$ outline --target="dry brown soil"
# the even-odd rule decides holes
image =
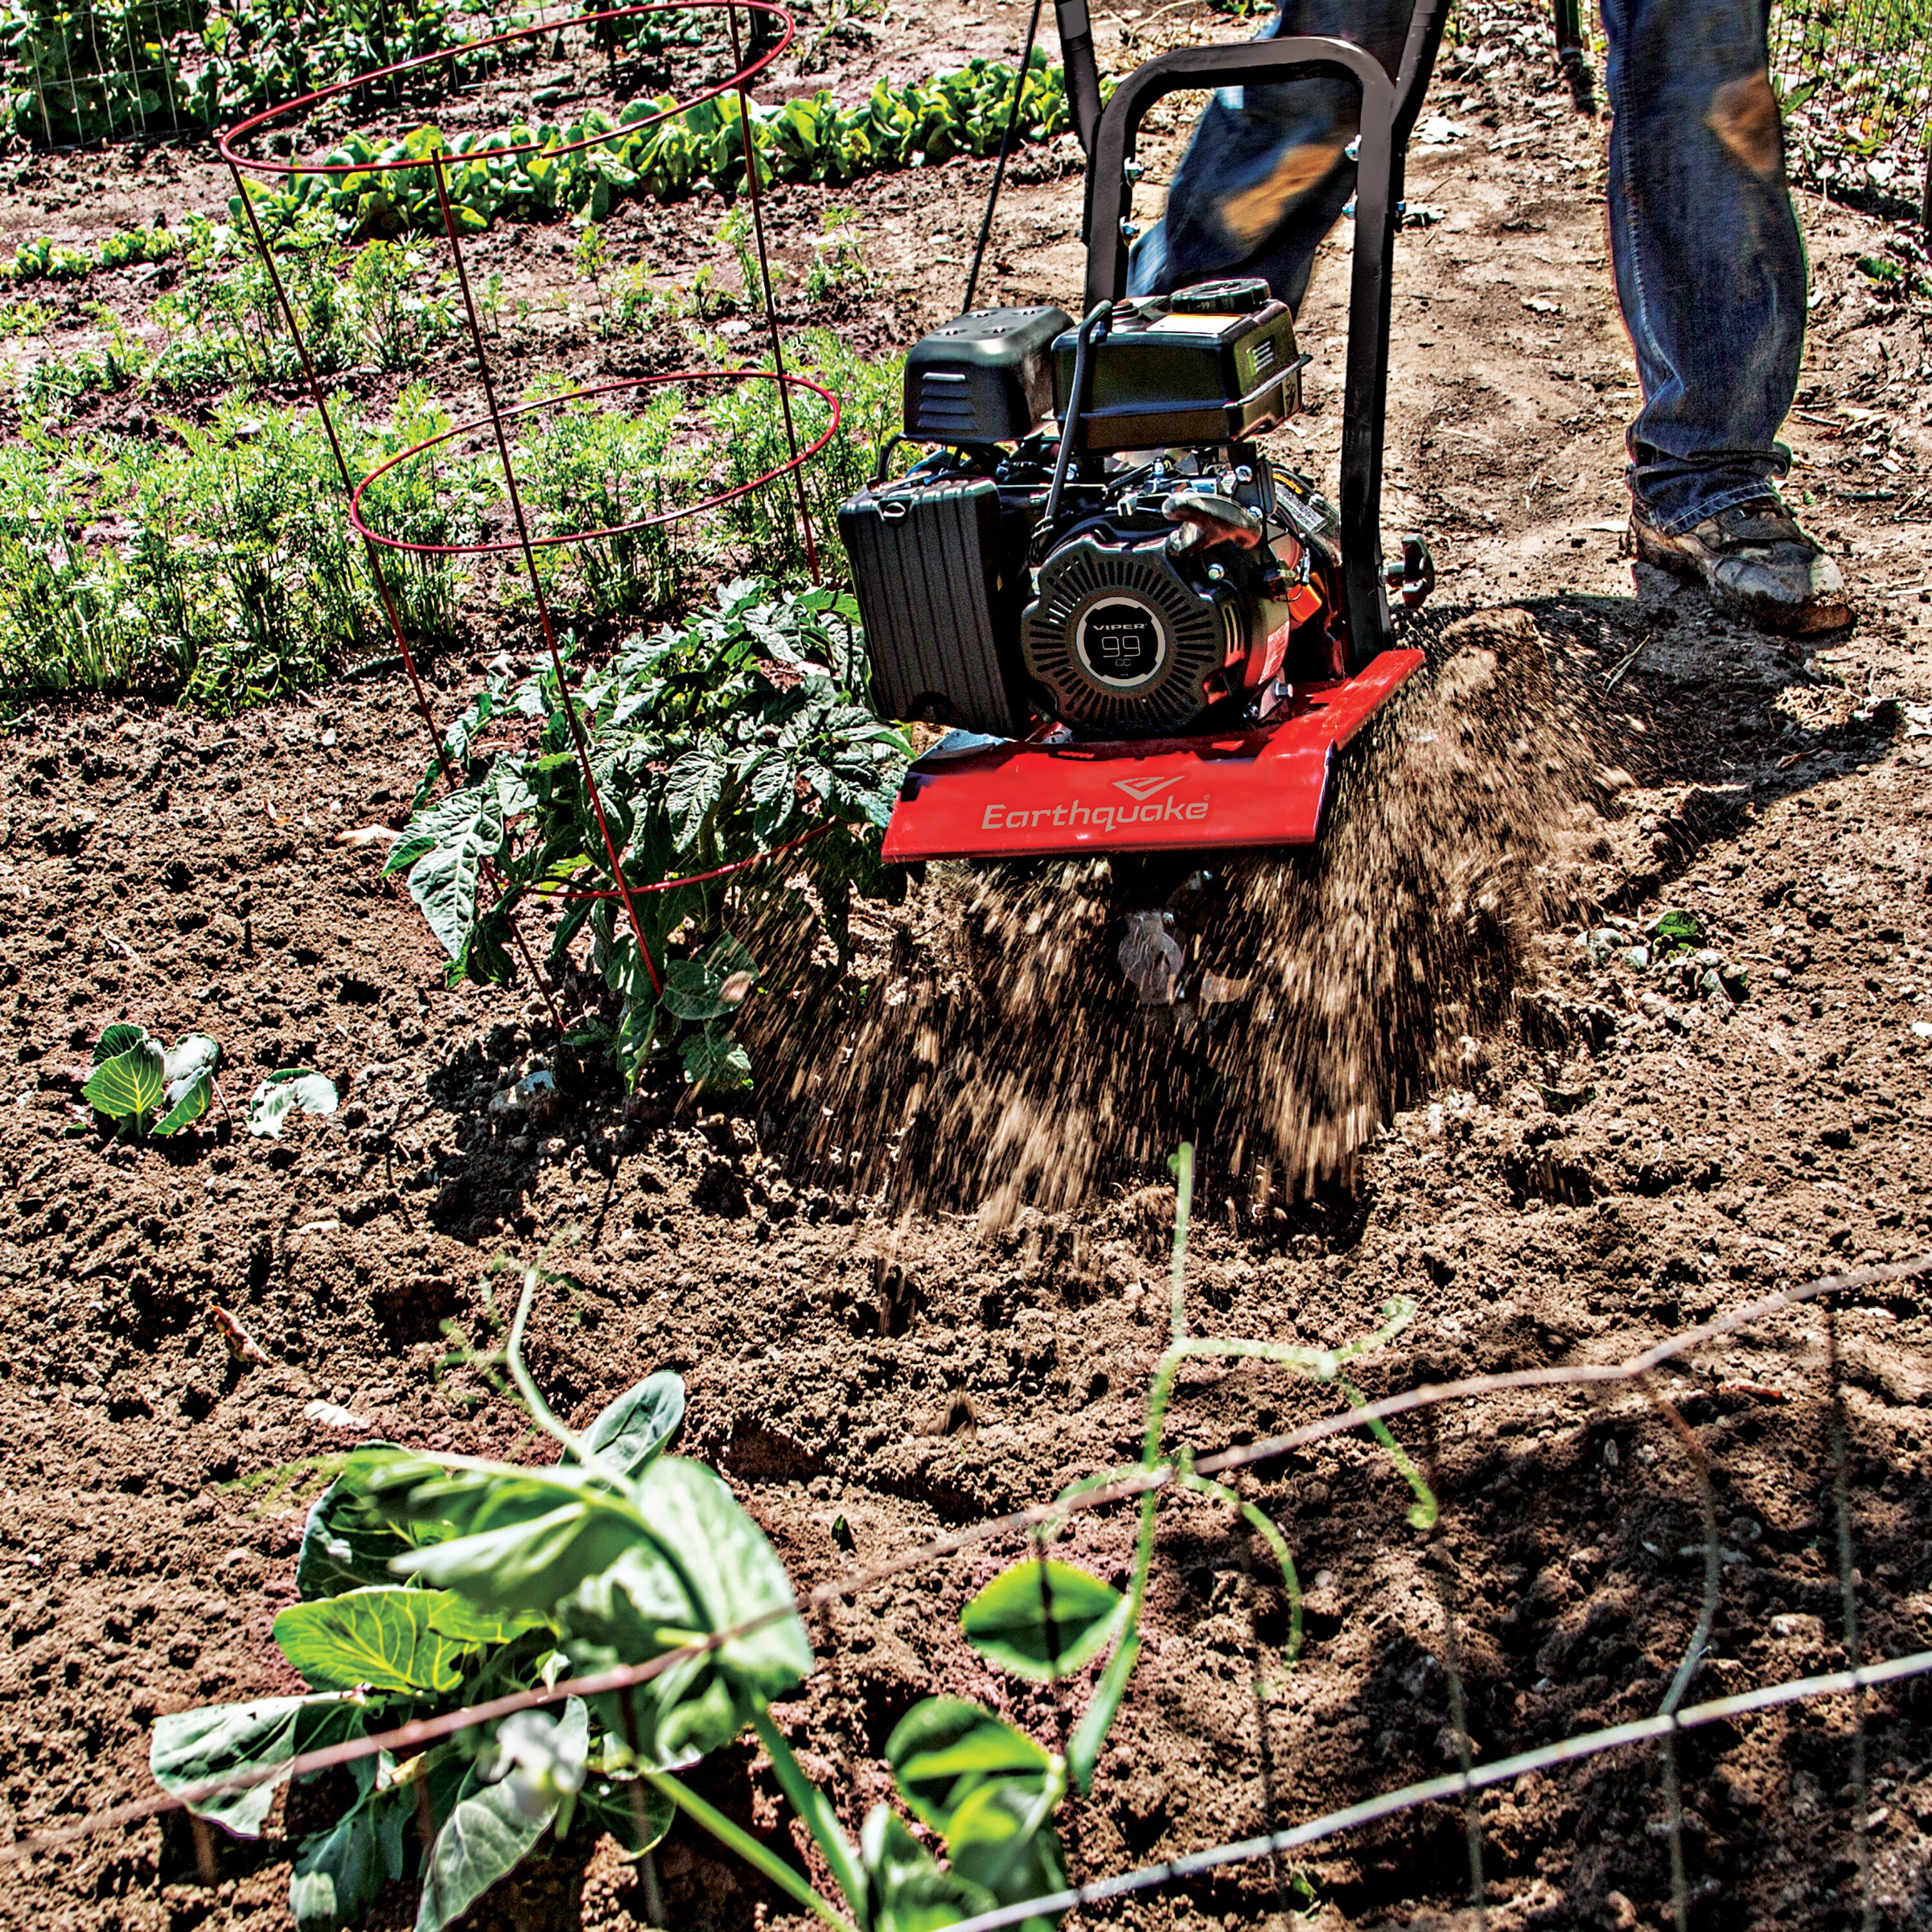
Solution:
[[[1928,674],[1924,316],[1879,308],[1852,268],[1880,231],[1865,217],[1804,200],[1815,271],[1792,490],[1844,560],[1860,604],[1850,638],[1814,652],[1718,620],[1618,553],[1633,368],[1610,296],[1600,206],[1604,124],[1578,112],[1528,15],[1477,16],[1432,106],[1463,133],[1418,150],[1409,196],[1440,217],[1398,249],[1390,526],[1427,529],[1444,577],[1438,602],[1486,614],[1433,644],[1434,660],[1350,777],[1317,862],[1248,863],[1184,922],[1203,963],[1258,976],[1212,1030],[1141,1014],[1109,964],[1122,908],[1091,881],[934,871],[901,914],[868,914],[862,1027],[839,1007],[766,1015],[758,1098],[716,1113],[668,1096],[627,1112],[621,1096],[566,1064],[566,1103],[540,1123],[493,1120],[492,1095],[551,1039],[530,987],[446,991],[434,944],[375,854],[334,836],[395,821],[423,760],[406,695],[368,680],[224,724],[122,705],[47,706],[0,746],[0,1804],[14,1834],[147,1790],[157,1712],[292,1688],[268,1627],[292,1592],[300,1497],[255,1480],[367,1433],[436,1448],[536,1454],[518,1414],[468,1360],[497,1336],[486,1270],[553,1251],[571,1280],[533,1324],[532,1361],[566,1414],[660,1366],[690,1387],[688,1452],[714,1460],[805,1585],[1028,1500],[1136,1452],[1148,1377],[1166,1337],[1162,1164],[1183,1131],[1199,1136],[1204,1199],[1189,1286],[1197,1329],[1340,1342],[1372,1326],[1391,1296],[1418,1304],[1361,1385],[1377,1394],[1430,1377],[1616,1357],[1766,1291],[1932,1246],[1932,867],[1924,829]],[[1312,1816],[1440,1771],[1454,1754],[1444,1579],[1479,1760],[1654,1710],[1689,1636],[1702,1574],[1696,1490],[1679,1438],[1639,1394],[1558,1392],[1448,1410],[1402,1426],[1444,1502],[1432,1534],[1411,1528],[1406,1491],[1373,1445],[1354,1438],[1260,1468],[1244,1487],[1282,1525],[1308,1582],[1309,1643],[1292,1671],[1283,1604],[1258,1548],[1205,1502],[1167,1504],[1148,1644],[1090,1802],[1069,1826],[1076,1871],[1088,1876]],[[1715,1485],[1722,1608],[1693,1700],[1833,1667],[1845,1657],[1825,1352],[1842,1366],[1856,1598],[1868,1655],[1932,1643],[1932,1330],[1922,1286],[1762,1321],[1666,1378]],[[1696,1922],[1710,1927],[1830,1928],[1858,1921],[1851,1791],[1852,1710],[1841,1698],[1702,1732],[1683,1748],[1687,1852]],[[985,1698],[1051,1740],[1087,1695],[1017,1691],[975,1660],[955,1613],[1013,1547],[986,1547],[860,1594],[814,1630],[820,1667],[782,1717],[853,1825],[884,1791],[885,1736],[914,1699],[940,1688]],[[1488,1924],[1660,1928],[1670,1880],[1653,1757],[1628,1752],[1519,1782],[1483,1802]],[[177,1820],[109,1832],[0,1878],[8,1925],[226,1931],[284,1923],[286,1845],[220,1846],[218,1883]],[[213,1032],[238,1102],[263,1070],[309,1062],[330,1072],[344,1106],[333,1121],[135,1151],[68,1136],[86,1050],[111,1019]],[[836,199],[857,209],[871,266],[901,302],[848,304],[844,326],[901,344],[951,310],[990,169],[976,164],[782,193],[772,217],[789,260]],[[1298,1868],[1323,1928],[1472,1923],[1460,1810],[1437,1806],[1318,1848]],[[1932,1702],[1907,1684],[1868,1702],[1868,1820],[1878,1922],[1932,1920]],[[100,232],[162,206],[218,208],[226,192],[199,157],[37,164],[9,231]],[[1009,50],[1015,6],[852,18],[825,43],[829,72],[851,90],[974,50]],[[999,292],[1068,301],[1078,292],[1077,179],[1034,154],[1005,200],[997,232]],[[1197,1365],[1183,1378],[1172,1438],[1206,1450],[1329,1412],[1334,1391],[1254,1365]],[[640,1892],[608,1846],[559,1856],[478,1918],[560,1930],[641,1919]],[[1735,1008],[1592,952],[1585,933],[1693,910],[1750,997]],[[783,1916],[743,1870],[680,1829],[662,1857],[673,1924],[734,1931]],[[1138,1926],[1230,1927],[1282,1911],[1288,1876],[1262,1864],[1097,1912]],[[1332,466],[1339,434],[1340,287],[1331,266],[1303,318],[1318,364],[1284,449]],[[612,230],[669,279],[716,255],[715,202],[627,212]],[[767,1775],[746,1756],[707,1770],[708,1788],[755,1828],[793,1845]],[[511,231],[486,249],[535,286],[568,284],[562,242]],[[1083,1519],[1066,1553],[1121,1572],[1131,1530],[1119,1513]],[[526,352],[586,367],[608,351],[562,312]],[[436,666],[446,715],[498,646],[495,638]],[[1145,24],[1141,48],[1235,30],[1175,9]],[[230,1311],[268,1358],[239,1361],[214,1311]]]

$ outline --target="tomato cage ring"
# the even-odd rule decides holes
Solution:
[[[660,894],[735,876],[753,867],[783,856],[842,826],[841,820],[827,818],[776,847],[764,850],[706,872],[644,883],[626,882],[622,887],[572,888],[566,880],[540,880],[530,889],[533,897],[565,903],[591,902]]]
[[[768,382],[780,386],[780,394],[793,390],[809,392],[829,406],[830,421],[818,438],[768,472],[693,503],[614,526],[528,537],[527,548],[532,550],[610,538],[670,524],[728,504],[796,472],[830,444],[842,421],[842,404],[838,392],[808,378],[787,371],[759,369],[730,369],[660,373],[586,386],[470,418],[397,453],[364,476],[350,493],[349,520],[358,536],[386,549],[427,556],[484,556],[523,552],[526,544],[521,535],[499,540],[452,544],[420,543],[385,534],[365,521],[362,507],[364,493],[384,475],[450,440],[586,398],[674,384]]]
[[[537,152],[555,157],[608,143],[675,117],[709,100],[745,88],[785,52],[796,36],[796,20],[786,8],[769,0],[649,0],[649,3],[571,15],[472,40],[372,70],[266,109],[226,130],[217,140],[218,152],[232,169],[266,176],[386,175]],[[381,82],[483,52],[584,26],[661,14],[720,12],[729,16],[736,40],[736,15],[740,9],[778,22],[782,28],[777,44],[724,79],[674,104],[572,142],[548,148],[541,140],[459,152],[445,148],[430,154],[389,161],[302,162],[293,158],[260,160],[238,152],[237,145],[298,114],[302,118],[323,103]]]

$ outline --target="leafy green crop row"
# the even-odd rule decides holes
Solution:
[[[205,428],[176,420],[160,443],[112,436],[57,437],[32,426],[0,450],[0,686],[11,693],[142,687],[229,710],[318,682],[332,664],[386,647],[386,626],[326,440],[310,412],[231,397]],[[634,414],[583,402],[525,418],[514,452],[526,505],[544,530],[581,530],[662,513],[753,477],[783,460],[784,431],[771,382],[665,393]],[[650,615],[754,557],[781,580],[802,576],[804,551],[793,489],[781,481],[702,518],[538,552],[546,590],[566,614],[608,620]],[[807,472],[821,554],[839,571],[831,511],[860,476],[896,410],[897,364],[866,363],[827,331],[797,339],[794,362],[847,397],[842,428]],[[473,542],[504,495],[494,454],[452,454],[446,445],[434,471],[425,458],[398,467],[370,488],[364,506],[376,528],[415,542]],[[411,644],[436,646],[454,637],[459,601],[477,579],[516,611],[530,596],[520,566],[388,554],[384,568]],[[231,276],[212,271],[192,328],[157,359],[159,374],[181,373],[198,356],[220,368],[245,358],[256,374],[288,374],[238,265]],[[448,424],[412,386],[386,428],[338,412],[346,456],[357,474]],[[367,327],[369,314],[318,277],[308,297],[292,278],[297,299]],[[824,428],[826,406],[801,392],[794,414],[806,441]],[[74,358],[50,357],[38,368],[70,371]]]
[[[10,0],[0,20],[0,82],[10,128],[26,140],[53,146],[134,136],[154,137],[226,124],[253,110],[412,56],[439,52],[472,36],[474,16],[441,0],[114,0],[106,4],[54,0]]]
[[[640,126],[675,100],[632,102],[618,117],[595,110],[577,123],[519,124],[505,132],[446,137],[429,124],[387,144],[358,134],[321,157],[322,165],[355,170],[344,175],[301,174],[287,185],[256,184],[249,190],[266,226],[274,231],[313,206],[327,208],[348,232],[389,234],[441,228],[434,170],[427,165],[384,174],[364,171],[370,164],[422,161],[442,154],[451,203],[461,226],[479,230],[500,216],[603,218],[619,199],[633,194],[672,199],[706,179],[728,195],[744,180],[743,135],[736,96],[722,97]],[[866,171],[988,154],[998,147],[1011,108],[1016,69],[977,57],[963,70],[895,88],[881,80],[864,104],[842,110],[828,91],[752,111],[752,138],[764,180],[842,183]],[[1046,140],[1072,125],[1063,72],[1036,49],[1022,91],[1021,134]],[[534,142],[536,152],[512,154],[502,151]]]
[[[664,1452],[683,1418],[682,1384],[662,1371],[624,1394],[579,1435],[554,1416],[522,1362],[522,1338],[542,1270],[528,1271],[504,1358],[531,1416],[562,1445],[560,1462],[541,1468],[373,1445],[357,1450],[310,1512],[296,1571],[298,1601],[277,1617],[274,1636],[308,1694],[191,1711],[157,1721],[150,1755],[154,1775],[200,1816],[257,1836],[296,1756],[412,1720],[622,1672],[623,1685],[563,1698],[560,1715],[532,1708],[456,1729],[406,1760],[381,1751],[354,1760],[356,1798],[334,1824],[304,1842],[290,1885],[298,1932],[337,1932],[366,1916],[389,1881],[418,1873],[416,1932],[439,1932],[552,1833],[606,1829],[634,1853],[653,1846],[680,1811],[837,1932],[938,1932],[980,1913],[1058,1894],[1066,1883],[1056,1814],[1069,1790],[1088,1791],[1134,1670],[1162,1496],[1188,1492],[1235,1512],[1275,1556],[1290,1610],[1282,1661],[1292,1666],[1301,1641],[1300,1593],[1286,1539],[1258,1506],[1196,1474],[1188,1451],[1165,1456],[1166,1420],[1179,1366],[1189,1356],[1256,1357],[1307,1376],[1360,1402],[1341,1371],[1406,1327],[1414,1304],[1392,1303],[1376,1333],[1336,1351],[1189,1336],[1182,1292],[1192,1158],[1179,1156],[1172,1339],[1150,1390],[1138,1533],[1125,1591],[1082,1568],[1036,1552],[999,1574],[965,1605],[961,1628],[988,1664],[1027,1682],[1058,1682],[1106,1660],[1062,1754],[978,1704],[950,1696],[923,1698],[894,1727],[884,1751],[899,1804],[876,1803],[855,1841],[770,1712],[811,1673],[814,1660],[791,1584],[764,1534],[711,1470]],[[790,1862],[700,1798],[681,1773],[749,1731],[764,1749],[785,1801],[808,1832],[843,1902],[826,1897]],[[1411,1522],[1432,1525],[1435,1498],[1383,1424],[1370,1427],[1416,1497]],[[1074,1485],[1061,1504],[1113,1480],[1116,1472]],[[1049,1932],[1058,1914],[1025,1918],[1022,1932]]]
[[[56,280],[80,280],[96,270],[113,270],[144,262],[163,261],[178,252],[181,245],[177,238],[165,227],[122,230],[91,246],[74,247],[43,237],[17,245],[7,274],[14,281],[24,282],[44,278]]]

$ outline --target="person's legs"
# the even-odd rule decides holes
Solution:
[[[1610,52],[1606,83],[1614,118],[1610,145],[1610,224],[1617,290],[1639,365],[1645,400],[1628,437],[1631,491],[1657,527],[1675,533],[1756,496],[1789,469],[1790,452],[1774,440],[1794,397],[1805,320],[1806,263],[1786,183],[1780,113],[1768,81],[1762,0],[1602,0]]]
[[[1807,275],[1804,248],[1786,184],[1780,112],[1768,80],[1763,0],[1601,0],[1610,52],[1610,229],[1617,290],[1638,364],[1644,402],[1628,438],[1634,526],[1640,556],[1682,574],[1700,577],[1718,602],[1754,620],[1801,631],[1834,628],[1849,617],[1838,572],[1784,512],[1774,485],[1790,469],[1790,452],[1775,439],[1792,402],[1803,350]]]
[[[1318,246],[1354,192],[1354,167],[1343,152],[1358,130],[1357,91],[1346,80],[1316,78],[1286,84],[1219,90],[1203,113],[1168,192],[1166,215],[1138,240],[1131,258],[1129,289],[1133,295],[1167,293],[1194,282],[1238,272],[1262,276],[1279,296],[1298,310]],[[1370,48],[1394,73],[1399,63],[1410,11],[1409,0],[1287,0],[1264,36],[1329,34]]]

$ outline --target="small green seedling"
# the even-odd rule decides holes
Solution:
[[[1686,910],[1674,910],[1665,911],[1648,929],[1654,957],[1660,960],[1677,952],[1696,949],[1704,944],[1703,928],[1694,914]]]
[[[291,1114],[299,1112],[324,1116],[334,1114],[338,1105],[338,1093],[332,1081],[310,1069],[280,1069],[270,1074],[255,1090],[250,1099],[248,1120],[249,1132],[254,1136],[279,1138]]]
[[[214,1092],[214,1074],[221,1051],[214,1040],[198,1034],[184,1034],[171,1049],[138,1024],[120,1021],[106,1028],[93,1048],[93,1071],[82,1092],[90,1107],[112,1122],[119,1138],[130,1140],[173,1134],[205,1114]]]

